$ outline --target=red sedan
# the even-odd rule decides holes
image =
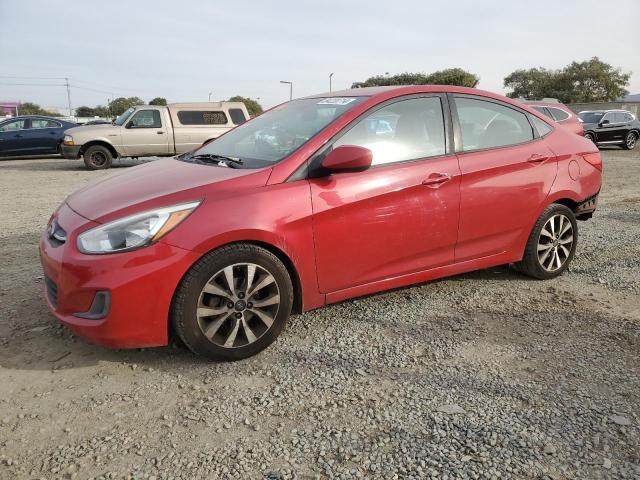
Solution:
[[[560,127],[535,110],[507,98],[480,90],[441,86],[410,86],[357,89],[313,96],[282,104],[238,127],[192,153],[142,165],[108,177],[71,195],[54,213],[40,243],[48,304],[53,314],[78,335],[110,347],[145,347],[167,345],[170,326],[194,352],[214,358],[241,359],[259,352],[275,340],[291,314],[358,296],[497,265],[513,264],[520,272],[542,280],[563,274],[574,256],[578,234],[577,220],[589,219],[595,210],[601,183],[601,157],[593,143]]]

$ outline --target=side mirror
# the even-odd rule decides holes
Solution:
[[[134,128],[135,125],[134,125],[133,121],[130,121],[126,123],[125,128],[128,129]]]
[[[600,126],[602,126],[610,123],[611,122],[607,119],[604,120],[603,119],[600,123]]]
[[[363,147],[350,145],[343,145],[335,148],[322,160],[322,167],[332,172],[352,172],[363,171],[371,167],[373,154],[371,150]]]

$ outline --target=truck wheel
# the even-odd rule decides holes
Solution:
[[[106,169],[111,166],[113,157],[109,149],[100,145],[95,145],[88,148],[83,155],[85,165],[90,170],[95,170]]]

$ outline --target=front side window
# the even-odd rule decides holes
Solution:
[[[162,125],[160,116],[160,112],[157,110],[140,110],[133,116],[131,120],[132,128],[161,128]]]
[[[59,128],[62,126],[59,123],[51,120],[43,119],[32,119],[31,122],[31,128],[33,129],[50,128]]]
[[[177,115],[180,122],[184,125],[226,125],[228,122],[226,114],[222,111],[178,111]]]
[[[114,125],[121,126],[123,125],[132,114],[135,110],[135,108],[131,107],[120,115],[118,116],[114,122]]]
[[[455,101],[462,135],[462,151],[467,151],[500,147],[519,144],[531,141],[534,137],[533,129],[525,114],[517,110],[494,102],[476,99],[457,97]]]
[[[283,159],[297,150],[323,129],[342,115],[368,97],[330,97],[328,98],[310,98],[291,101],[274,108],[224,134],[220,137],[197,150],[195,155],[207,155],[237,158],[243,161],[243,168],[258,168],[271,165]],[[182,161],[190,161],[190,156],[184,156]]]
[[[578,117],[585,123],[592,123],[596,124],[601,122],[602,118],[603,120],[604,112],[598,111],[594,112],[579,112]]]
[[[563,121],[569,118],[570,114],[567,112],[559,108],[553,107],[548,107],[549,110],[556,121]]]
[[[24,128],[25,121],[26,120],[22,119],[21,120],[17,120],[11,121],[0,126],[0,132],[6,132],[25,129]]]
[[[357,123],[344,135],[334,143],[334,147],[342,145],[354,145],[364,147],[373,152],[372,165],[379,165],[410,160],[445,155],[445,133],[442,104],[439,97],[429,97],[404,100],[390,104],[366,116]]]
[[[615,120],[614,113],[610,112],[604,115],[600,121],[600,123],[606,123],[611,124],[615,123]]]

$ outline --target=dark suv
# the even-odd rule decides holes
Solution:
[[[597,145],[620,145],[625,149],[630,150],[634,148],[640,135],[640,123],[631,112],[621,110],[601,110],[597,111],[583,111],[578,114],[579,119],[583,122],[584,135],[591,140]]]

